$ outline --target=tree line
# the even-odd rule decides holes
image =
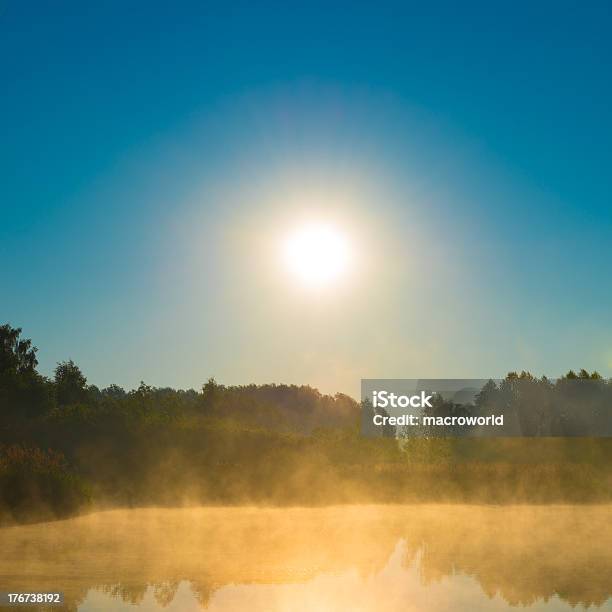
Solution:
[[[588,501],[608,499],[612,494],[606,484],[612,475],[612,445],[609,438],[550,438],[505,440],[429,439],[399,442],[390,438],[368,438],[361,435],[359,403],[344,394],[326,395],[310,387],[283,384],[224,386],[209,378],[200,389],[179,390],[153,387],[144,383],[130,391],[113,384],[103,389],[91,384],[73,360],[59,362],[50,378],[38,372],[37,349],[18,329],[7,324],[0,326],[0,521],[20,521],[62,516],[90,507],[195,504],[307,504],[424,501]],[[476,404],[501,402],[509,388],[549,390],[549,383],[525,373],[508,375],[502,383],[484,389]],[[548,423],[539,413],[547,414],[546,402],[524,401],[525,423]],[[590,373],[593,383],[609,390],[609,383]],[[457,409],[447,405],[435,409]]]

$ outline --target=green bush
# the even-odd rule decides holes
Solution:
[[[75,513],[90,502],[90,490],[78,476],[70,472],[66,460],[62,454],[51,450],[45,451],[38,448],[19,445],[0,446],[0,519],[4,522],[18,522],[42,520],[65,517]]]

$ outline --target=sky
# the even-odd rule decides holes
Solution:
[[[22,328],[39,348],[40,372],[50,376],[57,362],[72,358],[92,383],[197,388],[211,376],[226,384],[281,382],[312,385],[326,392],[358,393],[360,378],[498,378],[513,369],[554,376],[582,366],[612,377],[612,37],[612,5],[608,2],[393,3],[113,2],[9,2],[0,2],[0,320]],[[332,225],[352,246],[351,270],[325,291],[309,291],[286,273],[277,245],[308,222]]]

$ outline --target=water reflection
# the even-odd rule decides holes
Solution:
[[[304,509],[209,508],[187,509],[147,509],[104,512],[60,522],[1,529],[0,582],[3,590],[64,590],[69,610],[147,609],[182,610],[429,610],[502,610],[520,604],[534,610],[571,609],[572,605],[612,608],[612,506],[484,507],[480,506],[442,505],[434,506],[352,506]]]

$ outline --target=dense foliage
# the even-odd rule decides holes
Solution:
[[[612,496],[612,446],[607,439],[580,438],[500,439],[413,439],[399,444],[392,438],[365,438],[359,434],[360,407],[347,395],[326,396],[307,386],[272,385],[223,387],[210,378],[199,391],[149,387],[144,383],[129,392],[115,385],[102,389],[90,384],[73,361],[59,363],[51,380],[37,373],[36,347],[21,338],[21,330],[5,325],[0,327],[0,460],[0,515],[21,519],[69,514],[93,501],[97,505],[124,505],[206,503],[322,504],[331,502],[448,500],[453,501],[588,501],[608,499]],[[488,388],[487,402],[493,402],[510,385],[546,385],[525,373],[509,375],[502,387]],[[542,407],[537,403],[523,409],[538,414]]]
[[[61,453],[16,445],[0,447],[0,519],[25,521],[62,516],[75,512],[90,501],[90,494],[88,488],[79,477],[69,470],[64,457]]]

